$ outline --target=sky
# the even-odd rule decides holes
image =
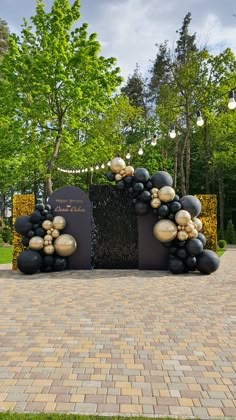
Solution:
[[[81,17],[78,23],[88,22],[90,32],[96,32],[100,43],[102,47],[101,54],[107,57],[116,57],[118,65],[121,69],[121,73],[125,80],[132,75],[137,63],[144,76],[148,75],[148,71],[151,67],[157,52],[156,45],[168,40],[171,48],[173,48],[178,36],[175,31],[180,29],[185,15],[191,11],[192,19],[190,29],[192,33],[197,32],[198,46],[205,46],[213,53],[218,53],[227,47],[231,47],[236,54],[236,0],[230,0],[111,0],[81,0]],[[9,26],[11,32],[20,33],[21,26],[24,16],[29,22],[31,17],[35,12],[35,0],[0,0],[0,18],[5,19]],[[53,0],[45,0],[47,11],[50,7]]]

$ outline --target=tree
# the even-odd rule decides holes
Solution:
[[[137,64],[133,74],[132,76],[129,76],[126,84],[123,88],[122,86],[121,92],[125,94],[129,99],[131,105],[142,108],[144,114],[147,119],[148,113],[147,92],[146,82],[145,81],[141,74],[139,66]]]
[[[8,25],[6,21],[0,18],[0,58],[6,53],[8,48],[9,30]]]
[[[8,102],[8,114],[19,127],[24,137],[18,140],[25,152],[28,148],[37,159],[36,166],[44,166],[44,176],[48,195],[52,194],[52,177],[56,161],[60,153],[60,148],[62,143],[70,144],[71,148],[78,139],[78,133],[82,133],[98,114],[102,113],[111,100],[111,96],[122,80],[119,74],[119,69],[115,67],[115,59],[99,56],[100,46],[95,34],[87,35],[87,23],[73,29],[80,16],[80,1],[75,0],[71,6],[69,0],[55,0],[49,13],[45,13],[45,7],[42,0],[37,0],[36,14],[31,18],[36,31],[24,21],[21,38],[15,35],[10,36],[8,53],[4,57],[0,70],[5,80],[5,89],[11,87],[11,97]]]

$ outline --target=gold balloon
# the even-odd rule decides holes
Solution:
[[[157,193],[160,191],[156,188],[152,188],[151,191],[152,194]]]
[[[119,157],[115,157],[117,158],[112,159],[111,164],[111,171],[114,173],[118,173],[123,169],[126,167],[125,161]]]
[[[163,186],[159,191],[159,197],[162,202],[169,202],[173,200],[175,196],[175,191],[172,187],[168,186]]]
[[[182,225],[180,226],[187,225],[191,220],[191,216],[189,212],[185,210],[179,210],[175,215],[175,220],[177,224]]]
[[[175,223],[170,220],[166,219],[167,220],[162,219],[164,220],[161,220],[155,224],[153,231],[156,238],[157,239],[162,242],[168,242],[172,240],[176,237],[177,233],[177,227]]]
[[[125,174],[128,176],[133,176],[134,172],[134,168],[131,166],[127,166],[123,169],[125,170]]]
[[[52,233],[51,234],[53,238],[57,238],[60,234],[59,230],[57,229],[53,229]]]
[[[186,232],[190,233],[191,232],[194,230],[194,225],[192,223],[188,223],[185,228]]]
[[[42,226],[45,230],[50,230],[48,229],[52,228],[53,224],[52,221],[48,220],[44,220],[46,221],[43,221]]]
[[[150,203],[151,207],[154,208],[159,208],[161,205],[161,200],[160,202],[159,198],[153,198]]]
[[[180,230],[179,232],[178,230],[177,237],[180,241],[184,241],[184,240],[188,239],[188,233],[186,231],[182,230]]]
[[[48,231],[47,229],[47,234],[49,234],[50,235],[51,233],[51,229],[49,229]]]
[[[152,198],[158,198],[158,193],[152,193]]]
[[[44,241],[42,237],[36,236],[35,236],[31,238],[29,242],[29,248],[33,250],[38,250],[42,249],[44,245]]]
[[[55,249],[58,255],[63,256],[68,256],[74,253],[77,247],[77,244],[75,239],[72,235],[68,234],[62,234],[56,239],[54,243]]]
[[[118,173],[118,174],[115,175],[115,179],[116,181],[120,181],[122,179],[122,175]]]
[[[66,225],[66,221],[64,217],[62,216],[55,216],[52,223],[53,223],[53,227],[58,230],[60,230],[64,229]]]
[[[195,229],[193,229],[192,232],[189,233],[188,236],[190,239],[194,239],[197,238],[198,234],[198,231]]]
[[[47,235],[44,236],[44,240],[48,241],[52,240],[52,235],[47,234]]]
[[[44,240],[44,244],[45,246],[49,245],[49,241],[48,240]]]
[[[53,254],[55,250],[53,245],[48,245],[44,246],[43,250],[45,254],[49,255]]]
[[[123,175],[121,176],[125,175],[125,169],[123,169],[120,171],[120,175]]]
[[[202,229],[202,222],[199,218],[195,217],[193,219],[193,223],[196,227],[197,231],[201,231]]]

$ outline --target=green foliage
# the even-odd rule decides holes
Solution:
[[[235,244],[236,242],[235,231],[233,223],[231,219],[230,219],[227,224],[226,233],[226,237],[227,243],[231,244]]]
[[[0,264],[7,264],[12,262],[12,248],[10,247],[3,247],[1,246],[5,244],[1,244],[1,235],[0,238]]]
[[[223,248],[222,249],[226,247],[227,243],[225,240],[222,239],[218,241],[218,244],[219,248]]]
[[[2,238],[5,243],[12,243],[12,232],[10,226],[4,226],[1,230]]]
[[[223,240],[224,240],[225,236],[224,230],[223,229],[219,229],[218,232],[218,236],[217,234],[218,240],[218,241]]]

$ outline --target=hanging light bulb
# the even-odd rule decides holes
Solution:
[[[99,169],[99,165],[97,164],[96,163],[95,169],[98,170]]]
[[[88,168],[85,168],[85,172],[88,172]]]
[[[173,138],[177,138],[176,137],[175,124],[174,126],[173,124],[169,133],[170,138],[175,139]]]
[[[128,153],[126,155],[126,159],[129,160],[130,160],[131,156],[129,150]]]
[[[107,164],[107,166],[111,166],[111,161],[108,161]]]
[[[79,169],[78,172],[79,173],[82,171]]]
[[[152,146],[156,146],[157,142],[157,136],[158,135],[154,134],[152,140],[151,139],[151,144]]]
[[[143,151],[142,146],[140,143],[138,153],[140,156],[143,155]]]
[[[93,172],[94,170],[94,168],[92,167],[90,167],[90,171]]]
[[[204,125],[204,120],[202,118],[201,111],[198,110],[197,113],[197,122],[196,122],[199,127]]]
[[[82,173],[84,173],[84,169],[82,169]]]
[[[104,163],[103,165],[102,163],[101,168],[104,169],[105,167]]]
[[[236,108],[236,103],[235,99],[234,92],[232,89],[229,94],[229,97],[228,108],[232,110]]]

